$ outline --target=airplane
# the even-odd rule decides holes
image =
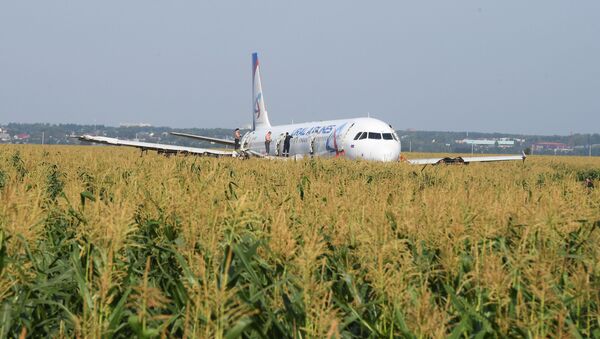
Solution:
[[[400,139],[391,125],[375,118],[365,117],[272,126],[270,122],[263,95],[259,62],[257,53],[252,53],[252,73],[254,105],[252,130],[241,136],[240,148],[236,150],[221,150],[141,142],[100,136],[84,135],[77,138],[82,141],[112,145],[136,147],[143,151],[155,150],[159,153],[170,154],[178,153],[220,157],[225,156],[246,158],[253,157],[273,159],[296,159],[306,157],[344,157],[350,159],[356,159],[385,162],[399,161],[401,149]],[[516,155],[485,157],[459,157],[455,158],[441,157],[436,158],[407,160],[409,164],[422,165],[448,163],[460,163],[521,160],[525,160],[525,155]],[[230,146],[235,146],[235,141],[178,132],[170,132],[173,135]],[[270,153],[266,153],[265,137],[270,130],[272,138]],[[284,154],[284,140],[287,132],[291,137],[289,151]]]

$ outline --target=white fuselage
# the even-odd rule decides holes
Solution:
[[[352,159],[361,159],[379,161],[398,161],[400,154],[400,144],[397,136],[391,126],[379,120],[372,118],[357,118],[353,119],[334,120],[275,126],[260,128],[246,134],[241,140],[242,148],[251,150],[261,154],[266,154],[265,137],[268,131],[272,131],[269,156],[283,156],[284,138],[286,132],[291,135],[289,157],[318,156],[323,157],[342,156]]]

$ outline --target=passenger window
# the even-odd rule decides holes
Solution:
[[[367,138],[367,132],[362,132],[362,134],[359,139],[360,140],[362,140]]]
[[[358,132],[354,138],[353,140],[359,140],[357,139],[361,136],[362,132]]]
[[[382,138],[380,133],[369,132],[368,134],[368,138],[370,139],[374,139],[379,140]]]
[[[393,137],[391,133],[383,133],[382,136],[383,134],[383,139],[386,140],[393,140]]]

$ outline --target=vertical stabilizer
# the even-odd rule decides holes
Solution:
[[[262,128],[267,128],[271,126],[265,106],[261,82],[259,62],[257,53],[252,53],[253,85],[253,129]]]

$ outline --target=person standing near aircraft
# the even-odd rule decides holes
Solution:
[[[236,128],[234,132],[234,149],[236,150],[240,149],[240,147],[241,133],[239,128]]]
[[[309,142],[309,154],[311,158],[314,156],[314,149],[315,137],[313,136],[311,136]]]
[[[276,146],[275,155],[277,156],[281,156],[282,154],[281,143],[285,137],[283,133],[281,133],[276,140]]]
[[[290,142],[293,137],[287,132],[285,134],[283,150],[283,156],[288,157],[289,157],[290,146]]]
[[[269,130],[265,136],[265,145],[266,155],[269,155],[270,151],[270,145],[272,137],[271,136],[272,132],[270,131]]]

